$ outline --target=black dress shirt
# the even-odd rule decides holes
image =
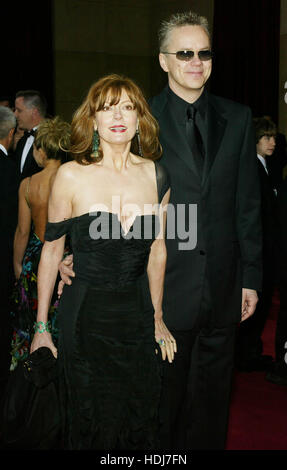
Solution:
[[[168,102],[174,119],[173,123],[177,131],[176,134],[181,136],[182,139],[187,139],[185,126],[187,118],[187,109],[190,103],[184,100],[177,95],[168,87]],[[192,104],[195,108],[197,112],[196,115],[196,124],[200,132],[202,139],[204,152],[206,148],[207,136],[207,121],[206,116],[207,102],[207,98],[205,90],[204,90],[200,97]]]

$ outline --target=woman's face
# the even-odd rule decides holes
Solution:
[[[134,106],[125,90],[123,89],[120,100],[116,105],[110,105],[108,97],[103,109],[97,112],[95,116],[95,129],[97,129],[101,142],[106,142],[110,144],[125,144],[131,141],[136,132],[138,119],[137,112],[134,108]]]

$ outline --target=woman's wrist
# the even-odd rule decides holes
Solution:
[[[45,322],[43,321],[36,321],[38,322],[34,322],[34,329],[35,333],[44,333],[45,331],[49,333],[51,332],[51,326],[50,321]]]
[[[163,314],[162,310],[160,311],[154,312],[154,318],[155,322],[157,320],[161,320],[163,316]]]

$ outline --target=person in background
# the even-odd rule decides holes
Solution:
[[[287,171],[287,143],[285,134],[277,131],[276,138],[276,144],[274,152],[270,155],[266,155],[266,161],[268,173],[270,177],[272,186],[274,188],[278,191],[285,178],[287,174],[286,169]]]
[[[33,153],[33,143],[36,130],[40,123],[46,117],[47,105],[46,98],[38,90],[24,90],[16,92],[15,105],[15,111],[14,111],[17,121],[17,128],[20,132],[24,131],[24,135],[21,137],[17,135],[15,137],[15,142],[20,137],[14,150],[14,158],[17,168],[17,174],[19,178],[19,181],[40,171],[41,169],[34,158]]]
[[[13,283],[13,241],[15,230],[17,223],[17,181],[15,175],[16,174],[14,162],[9,158],[8,153],[13,141],[13,136],[16,125],[16,119],[12,111],[9,107],[0,106],[0,242],[1,252],[0,275],[0,291],[1,305],[0,328],[0,395],[1,395],[9,374],[10,357],[9,350],[9,339],[11,335],[10,328],[11,327],[9,319],[10,299]]]
[[[12,109],[11,100],[10,96],[6,95],[0,95],[0,106],[10,107],[8,108]]]
[[[279,260],[279,294],[280,304],[277,321],[275,337],[275,360],[270,369],[266,375],[266,380],[279,385],[287,386],[287,178],[285,178],[279,188],[277,196],[279,232],[279,244],[278,248]]]
[[[28,355],[33,334],[33,326],[36,318],[37,308],[37,272],[43,244],[48,214],[48,201],[56,174],[61,164],[67,161],[67,151],[70,139],[70,125],[56,117],[52,119],[42,120],[37,129],[33,146],[34,159],[42,170],[22,181],[19,188],[19,201],[18,222],[14,239],[14,251],[13,260],[15,277],[17,281],[13,296],[14,308],[11,314],[12,318],[13,332],[11,350],[12,360],[10,369],[15,370],[19,360],[24,360]],[[49,316],[54,340],[56,341],[57,337],[56,311],[58,302],[56,296],[54,295],[49,312]]]
[[[273,121],[268,117],[263,116],[259,118],[254,118],[254,123],[256,138],[257,162],[261,193],[261,213],[263,246],[262,250],[263,272],[262,290],[259,295],[259,298],[254,315],[245,322],[241,324],[238,332],[236,352],[236,365],[239,371],[244,371],[269,370],[272,364],[273,356],[263,355],[263,343],[261,338],[272,303],[273,294],[279,278],[278,261],[280,255],[279,246],[278,213],[277,215],[277,191],[273,186],[268,170],[266,162],[266,156],[271,157],[275,150],[277,129]]]
[[[8,151],[8,156],[13,157],[18,141],[22,138],[24,134],[24,130],[19,128],[20,127],[16,125],[14,132],[13,140]],[[9,95],[0,95],[0,106],[2,106],[9,107],[13,112],[14,110],[14,106],[12,105],[12,101]]]

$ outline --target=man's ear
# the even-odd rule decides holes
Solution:
[[[14,135],[15,128],[14,128],[10,129],[10,130],[8,134],[9,139],[12,139]]]
[[[165,72],[169,72],[166,59],[166,55],[162,53],[160,53],[159,56],[159,61],[160,65]]]
[[[14,128],[10,129],[10,130],[8,134],[8,145],[10,146],[13,140],[14,134],[14,132],[15,128]]]

